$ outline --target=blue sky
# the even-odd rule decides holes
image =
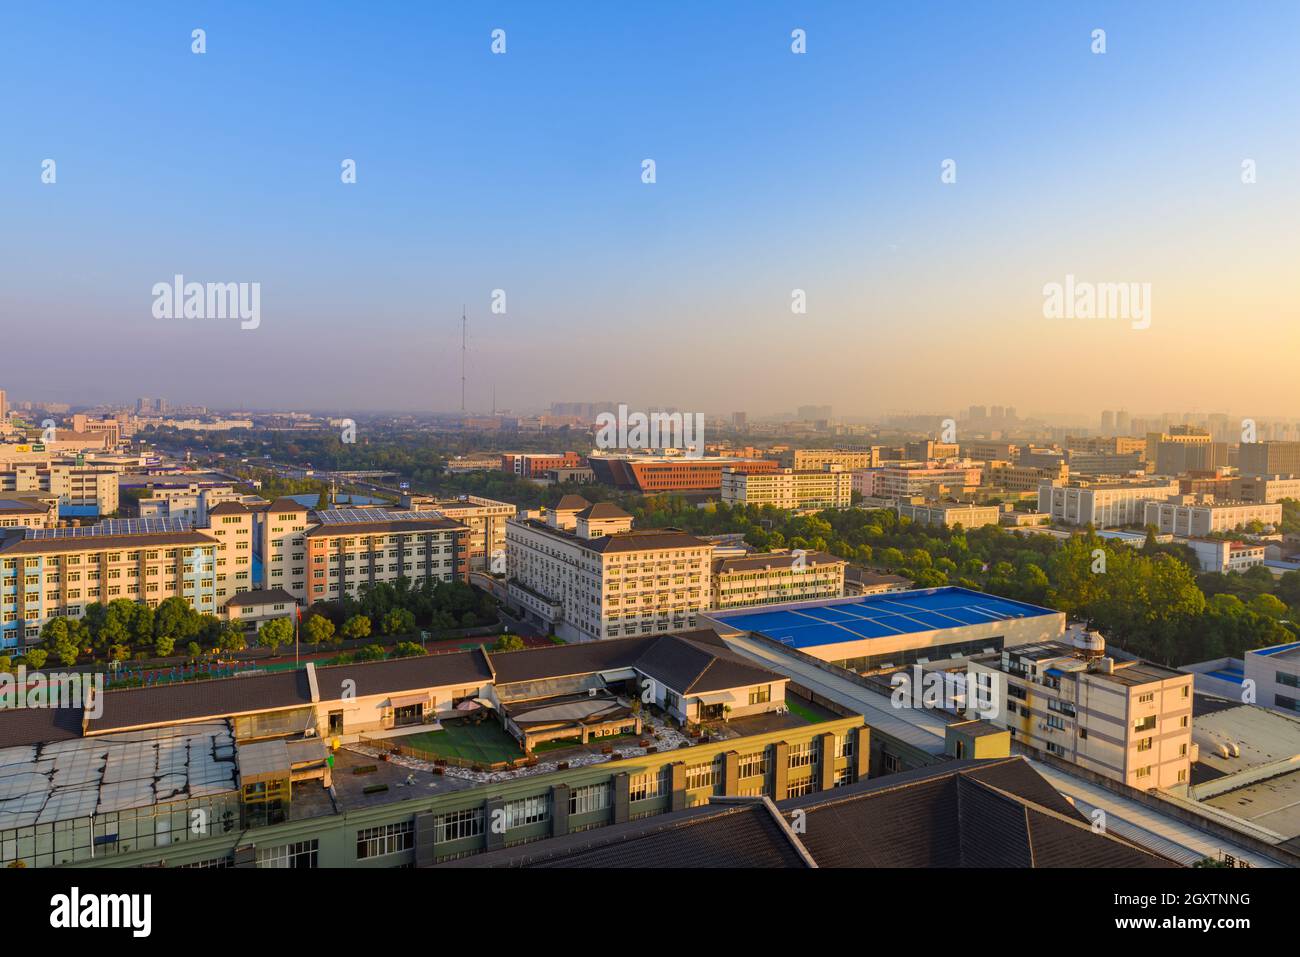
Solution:
[[[775,411],[817,401],[842,412],[941,411],[978,401],[1052,413],[1112,407],[1300,415],[1294,384],[1300,325],[1295,293],[1300,136],[1293,41],[1300,18],[1295,4],[798,4],[584,4],[73,4],[8,9],[0,45],[0,353],[41,356],[51,363],[3,363],[0,384],[16,398],[119,400],[143,394],[222,405],[451,409],[459,403],[459,308],[471,311],[470,406],[540,407],[553,400],[612,399],[712,410]],[[1043,319],[1042,285],[1065,277],[1153,284],[1152,327]],[[178,273],[197,281],[260,281],[262,325],[154,319],[150,288]],[[792,289],[807,290],[808,314],[790,314]],[[488,313],[491,291],[506,290],[507,315]],[[807,54],[790,53],[791,29],[807,30]],[[339,182],[343,159],[357,161],[357,185]],[[1257,161],[1258,183],[1240,183],[1242,159]],[[57,184],[40,183],[43,159],[57,160]],[[490,53],[492,29],[506,30],[507,54]],[[940,183],[940,162],[956,159],[957,183]],[[1107,53],[1091,54],[1090,32],[1106,29]],[[207,53],[190,52],[193,28],[207,30]],[[641,183],[642,159],[656,160],[657,183]]]

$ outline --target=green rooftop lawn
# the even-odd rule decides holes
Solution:
[[[788,695],[783,702],[789,711],[811,724],[820,723],[831,719],[834,715],[801,699]]]
[[[514,740],[492,719],[478,725],[462,724],[445,724],[442,731],[425,731],[392,739],[396,743],[444,758],[455,758],[485,765],[512,761],[523,757],[523,753]]]

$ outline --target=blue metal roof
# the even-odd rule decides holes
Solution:
[[[831,599],[824,603],[803,604],[796,607],[775,607],[769,610],[738,610],[713,613],[710,617],[738,629],[750,631],[798,648],[924,632],[1014,619],[1056,614],[1050,609],[956,587],[866,596],[851,600]]]
[[[1291,643],[1254,650],[1247,653],[1267,656],[1282,653],[1293,649],[1300,648],[1300,642]]]

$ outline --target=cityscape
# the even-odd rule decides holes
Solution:
[[[298,869],[294,893],[346,903],[349,937],[454,892],[400,872],[427,869],[504,899],[533,867],[710,871],[709,917],[772,871],[867,871],[885,909],[921,919],[937,900],[906,875],[944,870],[965,889],[985,870],[1010,893],[1072,896],[1090,912],[1070,931],[1253,930],[1282,899],[1272,872],[1300,866],[1300,316],[1294,294],[1298,93],[1282,45],[1300,11],[1273,6],[1040,9],[1027,4],[889,9],[731,5],[652,11],[510,4],[484,9],[398,4],[389,12],[236,3],[195,10],[108,5],[76,14],[102,37],[78,60],[54,47],[67,18],[14,12],[13,78],[54,65],[47,103],[21,107],[0,175],[12,202],[0,316],[0,598],[0,870],[42,926],[171,939],[187,933],[186,897],[243,894],[260,871]],[[205,133],[161,155],[139,138],[144,113],[202,113]],[[1073,118],[1111,124],[1100,142],[1053,142]],[[822,899],[827,884],[785,872],[790,903]]]

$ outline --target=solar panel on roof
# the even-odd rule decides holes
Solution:
[[[95,525],[61,528],[26,529],[25,538],[29,540],[43,540],[151,534],[169,534],[194,530],[194,525],[190,520],[177,518],[132,518],[128,519],[107,519]]]
[[[343,508],[316,512],[316,518],[323,524],[349,524],[400,521],[427,520],[439,519],[443,516],[433,511],[421,511],[373,509]]]

